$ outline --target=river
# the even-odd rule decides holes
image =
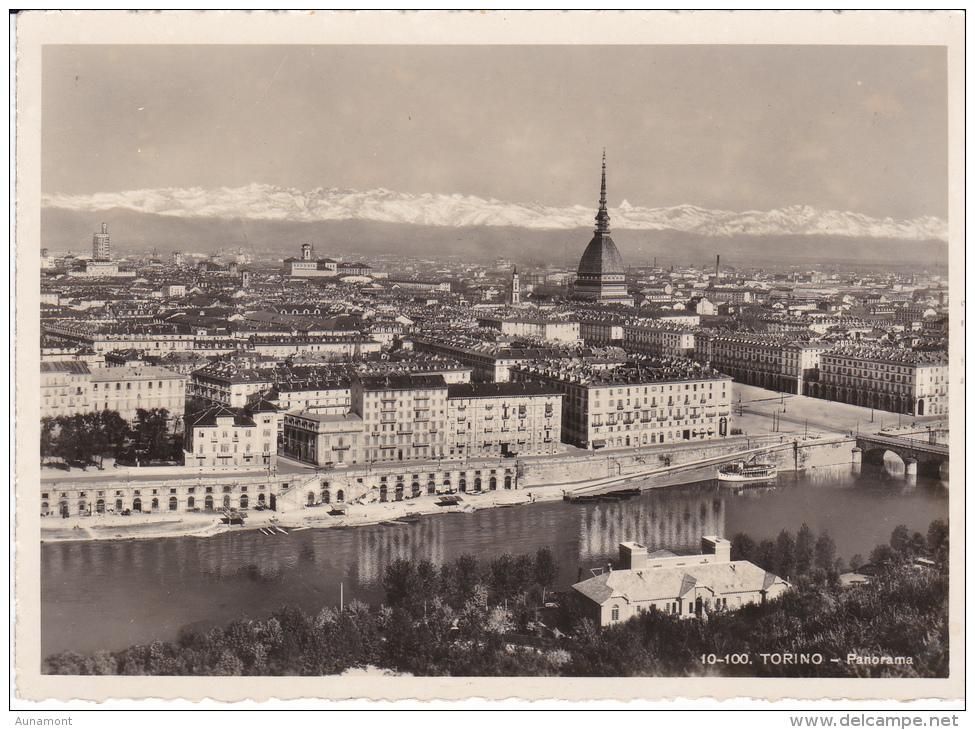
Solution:
[[[271,536],[252,530],[214,536],[117,541],[45,543],[41,548],[42,655],[68,650],[85,653],[174,638],[179,627],[192,623],[207,626],[222,625],[239,616],[260,619],[284,605],[295,605],[314,613],[324,605],[338,605],[341,585],[345,598],[377,603],[382,599],[381,578],[385,566],[399,557],[430,560],[438,564],[470,551],[486,562],[501,553],[532,553],[543,545],[552,549],[559,564],[561,587],[575,582],[580,572],[617,558],[619,541],[636,540],[651,549],[667,548],[676,552],[699,552],[701,534],[715,534],[729,538],[742,531],[757,541],[775,537],[783,528],[795,533],[805,521],[816,535],[828,529],[844,561],[859,552],[864,558],[900,524],[925,534],[932,519],[948,519],[948,490],[944,482],[920,478],[914,486],[881,470],[867,470],[855,477],[848,466],[780,474],[774,487],[731,490],[715,481],[650,490],[631,500],[612,503],[545,502],[474,512],[423,516],[409,525],[305,530]]]

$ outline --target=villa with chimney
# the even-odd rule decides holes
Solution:
[[[715,536],[702,536],[702,554],[677,555],[667,549],[648,553],[646,546],[633,542],[619,543],[621,569],[609,569],[572,586],[581,598],[591,617],[601,627],[627,620],[651,609],[686,618],[703,616],[709,612],[732,609],[778,597],[792,586],[787,581],[745,560],[731,561],[731,541]]]

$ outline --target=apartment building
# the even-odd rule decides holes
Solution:
[[[641,320],[623,326],[623,347],[628,351],[652,357],[663,358],[692,357],[695,345],[695,336],[693,331],[685,327],[654,322],[650,320]]]
[[[698,331],[695,335],[694,359],[730,376],[738,382],[788,393],[807,394],[809,383],[815,381],[818,376],[819,358],[831,345],[783,335],[744,333],[724,333],[709,331]]]
[[[281,453],[297,460],[321,466],[342,466],[363,462],[362,447],[365,441],[362,417],[352,412],[336,412],[314,408],[282,415],[283,432]]]
[[[351,380],[351,411],[343,413],[336,409],[315,407],[283,415],[282,453],[292,458],[322,466],[393,463],[419,460],[470,459],[555,453],[560,449],[561,411],[561,394],[549,388],[533,384],[489,384],[447,383],[442,374],[358,375]]]
[[[187,419],[184,435],[184,463],[189,466],[241,466],[261,464],[270,465],[277,451],[278,409],[272,404],[263,401],[248,408],[231,408],[224,406],[214,406]]]
[[[135,420],[139,409],[166,409],[172,418],[180,418],[184,415],[187,384],[187,376],[160,367],[142,366],[106,367],[93,368],[91,372],[90,389],[91,410],[115,410],[126,420]]]
[[[926,352],[879,346],[844,346],[821,354],[819,382],[812,394],[821,398],[915,416],[943,415],[948,412],[948,382],[949,372],[947,354],[942,352]]]
[[[731,416],[731,378],[690,360],[670,361],[644,359],[632,361],[613,369],[598,369],[586,364],[537,361],[511,370],[514,381],[543,384],[563,394],[562,438],[565,442],[588,449],[629,447],[718,438],[728,435]]]
[[[182,417],[185,406],[187,376],[163,368],[144,366],[114,367],[89,367],[84,361],[41,362],[40,399],[41,417],[71,415],[104,410],[117,411],[124,418],[130,421],[136,419],[138,409],[165,408],[173,418]]]
[[[42,333],[51,335],[66,343],[88,346],[98,354],[121,349],[139,349],[158,355],[174,352],[192,351],[195,347],[196,336],[184,327],[166,324],[128,323],[108,323],[102,324],[60,320],[41,324]]]
[[[351,388],[352,412],[361,418],[364,431],[363,460],[373,462],[442,458],[446,455],[447,435],[447,416],[446,412],[447,384],[442,375],[388,375],[384,376],[364,376],[353,379]]]
[[[586,317],[579,320],[579,337],[588,346],[600,347],[611,346],[623,346],[624,325],[621,319],[606,317]]]
[[[530,337],[545,341],[557,341],[576,344],[580,342],[580,323],[576,321],[555,320],[538,317],[479,317],[478,326],[499,330],[503,335],[515,337]]]
[[[447,457],[476,458],[495,456],[531,455],[556,453],[560,449],[562,416],[561,412],[562,394],[547,386],[525,383],[449,384],[447,395]]]
[[[49,417],[68,416],[93,410],[89,401],[89,389],[91,372],[86,362],[65,360],[40,362],[40,414],[42,418]]]
[[[209,402],[214,405],[222,405],[234,408],[243,408],[251,396],[267,391],[281,376],[276,367],[250,367],[231,362],[217,362],[194,371],[190,379],[190,391],[192,396]]]

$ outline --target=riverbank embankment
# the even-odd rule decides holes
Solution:
[[[383,501],[366,491],[359,503],[350,500],[337,509],[334,503],[303,504],[300,499],[278,499],[276,510],[249,510],[243,525],[222,524],[220,513],[193,513],[176,515],[171,512],[131,515],[112,514],[78,515],[62,518],[50,516],[42,519],[41,541],[116,540],[173,537],[206,537],[238,530],[289,530],[315,528],[344,528],[395,521],[419,515],[506,507],[538,501],[560,500],[567,491],[575,491],[640,479],[644,487],[669,486],[712,478],[717,464],[743,452],[773,461],[784,471],[851,463],[852,440],[841,437],[802,440],[781,437],[759,441],[739,439],[658,450],[632,449],[581,455],[572,454],[519,461],[516,488],[483,490],[456,494],[461,500],[455,505],[443,505],[440,494],[425,494],[398,500]],[[367,474],[375,475],[375,470],[350,468],[322,475],[333,485],[354,485]],[[431,474],[450,473],[459,467],[429,466]],[[422,467],[410,464],[407,469],[422,471]]]

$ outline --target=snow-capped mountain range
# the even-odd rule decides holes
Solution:
[[[543,231],[592,227],[595,209],[586,206],[558,207],[487,200],[472,196],[432,194],[411,195],[382,189],[366,191],[320,188],[306,192],[256,183],[244,187],[209,189],[196,188],[180,189],[171,188],[85,195],[42,195],[42,207],[79,212],[94,212],[114,209],[184,218],[211,218],[301,222],[352,220],[448,227],[510,226]],[[947,240],[948,224],[939,218],[927,216],[911,220],[879,219],[856,213],[795,206],[763,212],[710,210],[688,205],[663,208],[633,207],[625,200],[616,208],[610,208],[612,228],[634,230],[673,230],[707,236],[821,235],[909,240]]]

